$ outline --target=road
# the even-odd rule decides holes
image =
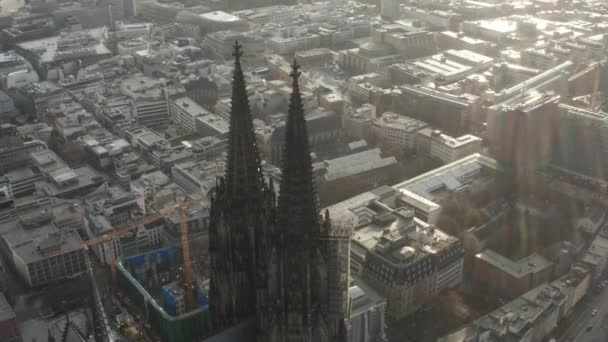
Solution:
[[[604,288],[598,295],[592,292],[592,296],[588,299],[581,303],[579,307],[572,314],[573,320],[568,328],[558,341],[563,342],[568,342],[572,341],[581,342],[604,342],[608,341],[608,288]],[[593,310],[597,310],[597,314],[593,315]],[[588,326],[592,326],[591,330],[587,331]],[[594,291],[595,287],[594,285],[590,291]]]

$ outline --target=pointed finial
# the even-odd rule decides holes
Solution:
[[[243,54],[242,49],[241,51],[242,45],[239,44],[238,40],[235,41],[233,56],[238,60]]]
[[[292,71],[290,75],[294,80],[294,81],[298,81],[297,80],[301,74],[300,70],[299,72],[300,66],[299,64],[298,64],[296,59],[294,59],[292,66]]]

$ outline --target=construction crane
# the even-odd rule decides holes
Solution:
[[[116,257],[114,251],[113,240],[143,225],[157,221],[163,217],[177,213],[180,219],[180,231],[182,247],[184,278],[184,285],[186,297],[186,303],[190,308],[194,303],[194,287],[192,279],[192,273],[190,257],[190,250],[188,232],[188,220],[186,210],[190,205],[187,201],[173,207],[164,209],[125,225],[119,227],[108,233],[92,239],[82,242],[87,250],[89,247],[107,243],[110,260],[109,260],[113,284],[116,284],[117,275],[116,272]]]

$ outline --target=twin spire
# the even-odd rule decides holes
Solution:
[[[231,109],[230,114],[230,122],[227,167],[225,180],[226,186],[226,192],[230,194],[233,198],[241,198],[244,196],[254,196],[261,193],[263,182],[259,153],[256,142],[244,76],[241,64],[241,58],[243,53],[238,42],[235,42],[233,57],[235,57],[234,66]]]
[[[286,126],[286,135],[282,165],[281,193],[279,197],[279,224],[284,227],[293,227],[297,221],[305,231],[318,226],[318,213],[316,193],[314,186],[310,153],[307,130],[299,81],[301,74],[299,64],[294,60],[291,74],[293,91],[291,95]],[[244,76],[241,64],[242,47],[237,41],[234,46],[234,67],[228,155],[225,181],[226,191],[234,199],[247,197],[254,201],[257,197],[257,193],[261,195],[264,184],[259,153],[256,142]]]
[[[283,152],[281,190],[278,207],[279,217],[279,227],[289,227],[290,233],[297,234],[304,234],[313,231],[318,233],[318,213],[316,193],[314,186],[311,160],[307,130],[302,98],[299,87],[300,67],[294,59],[291,75],[293,82],[293,89],[290,100],[287,119],[285,144]]]

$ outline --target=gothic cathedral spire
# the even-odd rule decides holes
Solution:
[[[210,299],[211,318],[215,330],[221,330],[255,315],[257,303],[256,286],[263,286],[265,277],[263,260],[265,231],[269,225],[269,215],[274,209],[274,201],[269,199],[270,194],[263,179],[259,154],[257,148],[244,77],[240,60],[242,55],[241,46],[236,42],[234,49],[234,75],[226,173],[224,178],[220,178],[211,204],[209,234],[210,245],[209,249],[211,270]]]
[[[237,40],[235,44],[233,56],[235,57],[234,66],[231,109],[230,114],[230,123],[228,153],[226,179],[226,187],[228,192],[233,196],[252,194],[259,194],[261,190],[263,182],[261,172],[260,160],[254,133],[253,126],[245,80],[241,64],[241,58],[243,53]]]
[[[310,233],[317,234],[319,229],[317,199],[314,185],[307,129],[299,83],[300,67],[294,59],[291,75],[293,82],[293,89],[290,101],[286,126],[286,134],[282,167],[281,192],[279,198],[279,226],[289,228],[288,234],[306,234]]]

